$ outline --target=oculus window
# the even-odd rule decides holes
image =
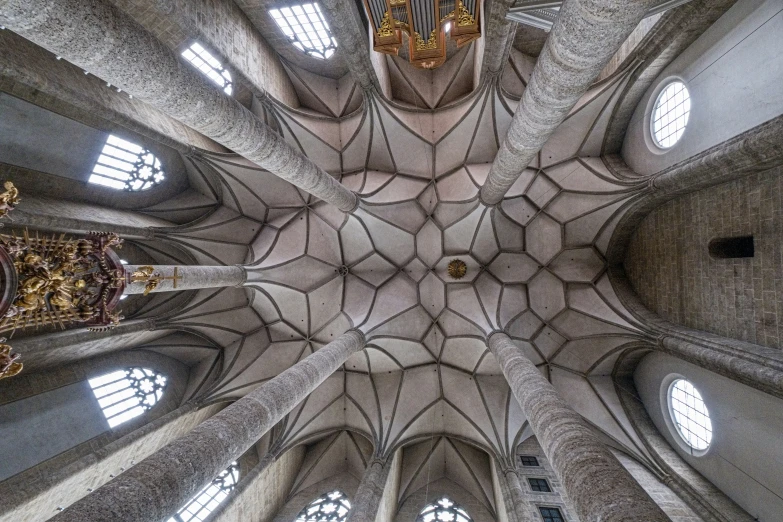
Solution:
[[[308,3],[299,5],[293,5],[276,9],[270,9],[269,13],[292,45],[309,56],[321,59],[328,59],[334,54],[337,44],[317,3]]]
[[[239,478],[239,468],[237,463],[233,462],[227,469],[223,471],[172,517],[166,522],[202,522],[222,502],[235,487]]]
[[[182,52],[182,56],[186,59],[223,90],[226,94],[231,95],[233,91],[233,83],[231,75],[216,58],[199,44],[195,41],[191,46]]]
[[[678,142],[684,132],[688,122],[691,104],[688,90],[682,82],[676,81],[667,85],[659,95],[655,104],[651,120],[651,131],[656,144],[662,148],[670,148]]]
[[[306,506],[300,513],[295,520],[295,522],[344,522],[351,508],[350,502],[344,493],[340,491],[334,491],[326,494],[319,497]]]
[[[702,451],[707,450],[710,445],[712,437],[712,428],[709,413],[700,393],[690,382],[684,379],[675,379],[669,387],[668,396],[669,411],[679,435],[686,444],[696,450]]]
[[[427,505],[421,512],[415,522],[473,522],[473,520],[463,508],[452,501],[447,497],[444,497],[432,504]]]
[[[130,368],[113,372],[88,381],[97,400],[111,428],[141,415],[153,407],[162,397],[166,386],[167,378],[161,374],[147,368]]]
[[[147,149],[136,144],[110,134],[88,180],[90,182],[119,190],[134,191],[146,190],[162,183],[165,178],[165,174],[157,157]]]

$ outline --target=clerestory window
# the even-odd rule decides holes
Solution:
[[[235,488],[239,478],[239,465],[234,461],[227,469],[223,471],[195,496],[181,509],[172,517],[166,522],[201,522],[206,519],[209,514],[212,513],[219,504],[224,501],[231,491]]]
[[[561,512],[558,508],[550,507],[539,507],[539,511],[541,515],[544,522],[565,522],[565,521]]]
[[[680,436],[685,443],[695,450],[704,451],[708,449],[712,440],[712,426],[708,409],[699,391],[688,381],[684,379],[676,379],[669,387],[668,399],[670,414]]]
[[[332,491],[321,496],[314,500],[303,509],[295,520],[295,522],[344,522],[351,508],[351,504],[346,495],[340,491]]]
[[[223,90],[226,94],[231,95],[233,91],[233,84],[232,77],[229,71],[224,68],[223,64],[218,60],[201,45],[195,41],[191,46],[182,52],[182,56],[186,59]]]
[[[656,143],[660,147],[666,149],[676,144],[682,136],[688,123],[691,106],[690,94],[687,88],[682,82],[674,81],[667,85],[659,95],[656,101],[651,120],[651,130]]]
[[[168,379],[163,375],[150,369],[134,367],[117,371],[89,380],[89,384],[111,428],[141,415],[150,409],[162,398]]]
[[[110,134],[88,180],[91,183],[102,185],[119,190],[134,191],[141,191],[146,190],[162,183],[165,178],[165,173],[158,158],[147,149],[136,144]]]
[[[293,46],[308,55],[321,59],[328,59],[334,54],[337,44],[322,13],[318,3],[307,3],[299,5],[293,5],[269,10],[270,15]]]
[[[473,522],[473,520],[463,508],[444,496],[439,500],[432,504],[427,505],[421,512],[415,522]]]

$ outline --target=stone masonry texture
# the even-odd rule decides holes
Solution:
[[[669,519],[602,443],[582,419],[562,398],[551,384],[506,334],[496,333],[489,337],[488,345],[498,362],[535,435],[561,481],[568,497],[573,504],[580,520],[610,522],[641,520],[648,522],[667,522]]]
[[[625,261],[626,273],[642,302],[650,309],[671,322],[735,339],[778,349],[783,347],[783,328],[779,316],[783,311],[783,249],[780,240],[783,229],[783,171],[778,167],[767,171],[680,197],[667,203],[650,213],[642,222],[630,242]],[[754,258],[714,259],[708,253],[708,243],[714,238],[754,235],[755,253]]]

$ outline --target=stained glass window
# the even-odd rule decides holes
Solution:
[[[90,385],[101,407],[110,427],[114,427],[140,415],[152,408],[162,397],[166,386],[167,378],[161,374],[149,369],[136,367],[117,371],[89,380]]]
[[[166,522],[200,522],[206,519],[227,496],[235,488],[239,478],[239,468],[237,463],[233,462],[227,469],[223,471],[209,484],[204,488],[181,509]]]
[[[296,522],[344,522],[351,508],[351,505],[345,494],[339,491],[335,491],[327,493],[316,499],[303,509],[296,519]]]
[[[88,180],[91,183],[97,184],[120,190],[133,191],[142,191],[153,187],[161,183],[166,178],[159,159],[147,149],[129,141],[110,135],[107,140]]]
[[[300,5],[295,5],[269,10],[270,15],[290,42],[294,46],[308,55],[321,59],[328,59],[334,54],[337,44],[321,11],[320,6],[316,3],[308,3]]]
[[[432,504],[427,505],[421,512],[415,522],[473,522],[473,520],[463,508],[444,496],[444,497]]]
[[[194,42],[190,47],[182,52],[182,56],[186,59],[223,90],[226,94],[231,95],[233,91],[233,85],[232,76],[214,56],[198,43]]]
[[[697,450],[705,450],[709,447],[712,437],[712,428],[709,413],[699,391],[688,381],[683,379],[677,379],[669,387],[669,405],[673,420],[682,439],[691,447]]]

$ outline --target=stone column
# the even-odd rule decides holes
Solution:
[[[353,500],[352,507],[348,515],[346,522],[374,522],[377,517],[381,501],[385,488],[391,466],[391,458],[386,461],[375,459],[368,464]]]
[[[649,6],[649,0],[566,0],[560,9],[559,17],[547,39],[508,131],[480,193],[481,201],[488,206],[499,203],[510,188],[588,89],[614,54],[643,17]]]
[[[526,499],[525,493],[518,474],[514,469],[507,469],[503,471],[510,498],[511,503],[513,507],[513,513],[509,513],[509,517],[513,516],[516,522],[534,522],[534,518],[530,515],[529,503]]]
[[[142,522],[160,522],[173,514],[205,485],[243,453],[342,365],[350,355],[364,348],[365,338],[359,330],[352,329],[308,357],[276,376],[195,428],[186,435],[160,450],[53,518],[55,522],[102,522],[110,520]]]
[[[48,0],[0,0],[0,24],[38,45],[60,56],[118,87],[313,195],[336,206],[344,212],[354,211],[359,197],[287,143],[269,127],[233,98],[226,95],[207,78],[180,58],[107,0],[67,0],[52,2]]]
[[[601,442],[582,418],[562,398],[551,384],[506,334],[497,332],[489,337],[489,349],[495,356],[538,441],[564,486],[568,498],[572,501],[580,519],[586,521],[617,522],[623,521],[668,522],[668,518],[649,496]]]
[[[162,265],[147,265],[152,267],[154,274],[159,274],[161,278],[158,284],[151,293],[226,287],[239,287],[246,281],[246,270],[240,266],[220,266]],[[125,287],[124,294],[141,294],[145,292],[146,281],[136,281]],[[144,265],[126,265],[125,268],[128,273],[138,272]]]

